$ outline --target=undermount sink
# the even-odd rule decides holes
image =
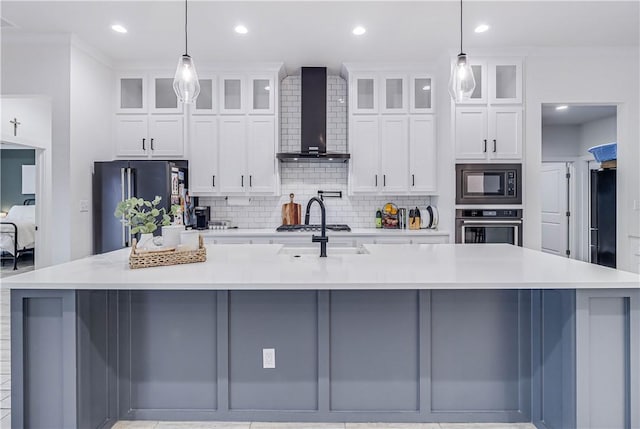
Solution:
[[[304,256],[319,256],[320,250],[319,246],[292,247],[286,246],[279,250],[278,254],[283,255],[291,255],[295,257]],[[330,256],[355,255],[362,255],[369,254],[369,251],[363,246],[358,246],[354,247],[327,247],[327,255]]]

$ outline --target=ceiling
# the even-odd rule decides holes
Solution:
[[[459,2],[450,0],[442,1],[222,1],[190,0],[189,5],[189,51],[196,61],[284,61],[290,73],[303,65],[325,65],[336,71],[343,62],[379,61],[392,62],[431,61],[440,55],[459,48]],[[18,28],[8,28],[3,22],[2,33],[72,33],[100,50],[115,62],[144,61],[165,61],[172,69],[184,48],[183,25],[184,2],[180,1],[18,1],[2,0],[0,14]],[[590,47],[637,46],[640,38],[640,1],[484,1],[466,0],[464,4],[465,51],[470,54],[475,50],[517,47]],[[487,33],[477,34],[472,31],[479,23],[487,23],[492,27]],[[359,38],[350,33],[357,24],[366,27],[367,33]],[[130,30],[126,34],[115,33],[109,27],[118,22]],[[245,35],[236,34],[232,29],[239,23],[246,25],[250,32]]]
[[[568,108],[564,110],[556,110],[557,104],[543,104],[542,109],[542,119],[543,125],[580,125],[595,120],[615,116],[617,113],[617,106],[597,106],[575,105],[568,104]]]

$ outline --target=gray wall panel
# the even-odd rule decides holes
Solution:
[[[260,410],[316,410],[318,406],[318,361],[317,291],[230,291],[229,299],[229,408],[233,410],[245,409]],[[262,348],[275,348],[276,369],[262,369]]]
[[[217,405],[216,336],[216,291],[133,291],[130,296],[130,373],[131,409],[215,409]]]
[[[417,291],[332,291],[330,301],[330,351],[331,361],[330,374],[331,410],[352,410],[356,411],[373,410],[414,411],[419,410],[419,304]]]
[[[63,405],[63,398],[60,391],[63,381],[63,326],[62,319],[63,307],[61,298],[29,298],[24,301],[24,410],[25,415],[24,424],[25,428],[64,428]]]
[[[520,363],[519,334],[519,306],[518,291],[463,291],[433,291],[431,300],[432,368],[432,411],[496,411],[519,410],[519,367]]]

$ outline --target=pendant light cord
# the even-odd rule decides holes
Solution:
[[[189,56],[188,55],[188,34],[187,30],[188,22],[188,0],[185,0],[185,55]]]
[[[463,53],[463,9],[462,0],[460,0],[460,53]]]

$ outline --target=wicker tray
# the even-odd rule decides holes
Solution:
[[[144,268],[158,266],[168,266],[172,265],[193,263],[206,261],[206,249],[204,245],[202,236],[200,234],[199,239],[199,248],[194,251],[185,251],[165,250],[154,252],[149,252],[141,253],[137,251],[135,238],[133,241],[131,252],[129,259],[129,265],[131,269]]]

